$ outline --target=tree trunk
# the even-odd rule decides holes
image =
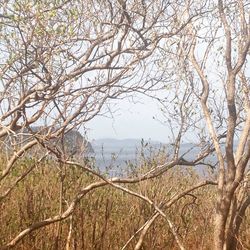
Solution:
[[[214,225],[214,249],[217,250],[234,250],[238,249],[239,235],[240,227],[242,223],[245,212],[247,208],[250,204],[250,197],[247,197],[240,207],[237,208],[237,211],[233,210],[231,214],[229,214],[229,210],[231,205],[235,205],[233,203],[229,202],[229,203],[224,200],[218,201],[218,203],[215,216]],[[232,222],[230,223],[226,223],[230,221]],[[230,201],[230,199],[227,200]]]
[[[227,240],[227,250],[234,250],[239,249],[239,237],[240,227],[242,223],[243,219],[245,215],[246,209],[249,207],[250,203],[250,196],[248,196],[242,203],[242,204],[234,216],[233,221],[232,227],[232,231],[230,232],[229,233]]]
[[[223,215],[223,211],[217,211],[215,216],[214,225],[214,250],[224,250],[225,240],[225,219]]]
[[[224,192],[224,194],[220,193],[218,195],[216,210],[215,218],[214,223],[214,249],[217,250],[225,250],[227,249],[226,245],[227,235],[228,237],[228,232],[232,232],[231,229],[232,226],[231,223],[227,223],[229,218],[229,213],[232,201],[232,192]]]

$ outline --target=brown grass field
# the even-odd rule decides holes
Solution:
[[[81,200],[72,216],[62,221],[34,231],[19,242],[14,249],[19,250],[80,249],[116,250],[122,248],[130,238],[135,235],[125,249],[134,249],[140,235],[135,233],[154,213],[154,208],[138,198],[125,193],[110,186],[106,186],[90,192]],[[36,168],[21,182],[12,191],[0,204],[0,244],[4,245],[14,238],[18,233],[34,223],[51,217],[64,211],[80,187],[86,186],[98,179],[74,167],[63,166],[59,168],[55,163],[47,161],[42,163]],[[178,167],[167,172],[159,178],[145,181],[138,184],[130,184],[129,188],[152,199],[165,213],[175,226],[177,233],[187,249],[212,249],[214,204],[215,200],[215,186],[206,186],[187,195],[169,208],[160,205],[168,201],[172,196],[199,182],[201,178],[191,169],[184,172]],[[165,219],[159,216],[154,222],[145,236],[141,249],[178,249],[176,242]],[[248,219],[243,223],[241,231],[242,249],[249,249],[250,245],[250,223],[248,210]],[[15,178],[31,164],[31,160],[22,160],[2,187],[3,191]],[[71,245],[67,245],[67,240],[70,236]],[[4,166],[4,159],[0,164]]]

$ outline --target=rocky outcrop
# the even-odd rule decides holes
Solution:
[[[60,140],[59,144],[60,146],[63,142],[64,144],[65,150],[68,154],[77,156],[93,154],[94,152],[93,148],[90,142],[89,142],[81,135],[79,131],[75,130],[70,130],[72,131],[67,132],[61,140]]]
[[[71,130],[57,138],[50,139],[45,141],[45,145],[46,144],[53,148],[65,153],[69,157],[73,157],[79,159],[83,159],[88,156],[93,156],[94,152],[93,148],[90,142],[83,137],[79,131],[75,130]],[[21,131],[15,135],[10,135],[6,137],[2,141],[2,150],[4,147],[5,152],[9,152],[16,150],[29,141],[35,136],[42,136],[46,134],[47,129],[41,126],[31,127],[31,132],[26,129]],[[41,155],[45,150],[40,146],[38,145],[34,147],[28,152],[28,155],[37,156]]]

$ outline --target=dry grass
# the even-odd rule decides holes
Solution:
[[[154,212],[154,208],[139,199],[108,186],[88,193],[81,201],[72,217],[39,230],[35,231],[21,241],[14,249],[26,250],[65,249],[70,226],[72,226],[72,237],[70,249],[82,249],[113,250],[120,249],[128,240],[150,217]],[[41,164],[23,181],[0,203],[0,245],[4,245],[22,230],[33,223],[60,213],[60,202],[62,212],[66,209],[68,204],[73,198],[78,189],[96,180],[79,169],[65,166],[61,170],[51,162],[46,162]],[[186,196],[168,209],[163,210],[176,227],[178,233],[187,249],[211,249],[213,233],[212,219],[215,196],[215,188],[211,186],[206,186]],[[128,186],[133,190],[147,196],[157,204],[167,201],[175,194],[198,182],[200,178],[193,170],[183,172],[180,168],[175,168],[159,178]],[[165,220],[159,216],[148,232],[144,240],[142,249],[179,249]],[[23,160],[16,168],[12,175],[4,184],[1,191],[32,163],[28,160]],[[242,237],[244,246],[250,245],[247,235],[249,220],[242,225]],[[131,242],[126,249],[133,249],[139,237],[139,233]],[[5,164],[2,159],[1,165]]]

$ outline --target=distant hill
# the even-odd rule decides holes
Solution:
[[[109,138],[105,138],[103,139],[97,139],[92,141],[91,143],[93,147],[95,152],[101,150],[99,149],[105,148],[105,152],[106,151],[114,150],[114,152],[118,152],[122,150],[125,151],[135,150],[136,148],[140,147],[144,144],[148,144],[158,147],[164,144],[158,141],[147,140],[137,139],[117,139]]]
[[[172,151],[171,150],[172,147],[171,144],[162,143],[162,142],[154,140],[131,139],[120,139],[106,138],[102,138],[104,139],[100,139],[92,140],[91,144],[92,144],[95,153],[97,153],[101,150],[105,151],[105,153],[110,152],[108,153],[131,152],[129,153],[135,152],[135,150],[139,149],[142,147],[150,147],[155,149],[159,149],[163,147],[168,147],[168,150]],[[181,146],[181,153],[183,153],[190,150],[195,145],[191,143],[183,143]]]
[[[50,140],[45,142],[50,144],[50,146],[56,147],[62,151],[63,147],[67,155],[80,159],[86,156],[86,155],[90,155],[94,153],[93,147],[92,147],[91,143],[84,138],[79,131],[75,130],[71,130],[67,132],[62,136]],[[31,131],[26,129],[16,132],[16,135],[10,135],[4,138],[0,146],[4,147],[5,151],[11,152],[15,148],[21,147],[25,143],[26,143],[34,138],[34,135],[38,136],[41,135],[46,134],[47,129],[41,126],[31,126]],[[34,147],[29,152],[30,155],[37,155],[41,154],[44,150],[38,145]]]

